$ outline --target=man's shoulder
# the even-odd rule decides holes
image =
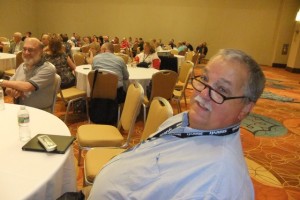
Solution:
[[[56,68],[52,63],[48,61],[44,61],[40,66],[40,68],[39,66],[40,70],[46,70],[53,73],[56,73]]]
[[[160,125],[159,130],[166,128],[169,126],[170,126],[178,122],[181,122],[183,118],[183,116],[185,112],[181,113],[180,113],[169,118],[164,122]]]

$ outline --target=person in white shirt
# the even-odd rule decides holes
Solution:
[[[238,200],[253,200],[255,196],[253,187],[244,158],[241,144],[239,127],[241,122],[250,112],[263,91],[265,83],[265,77],[259,65],[249,56],[242,51],[231,49],[223,49],[213,57],[201,72],[195,70],[191,83],[194,89],[189,110],[170,118],[160,126],[159,130],[145,141],[115,157],[101,169],[95,179],[88,200],[99,199],[105,200],[110,199],[136,199],[151,200],[180,199],[219,200],[223,199]]]
[[[160,64],[160,59],[157,54],[153,45],[152,45],[148,42],[144,42],[144,50],[140,54],[136,55],[135,60],[137,63],[143,63],[141,62],[147,63],[148,67],[150,67],[159,68]]]

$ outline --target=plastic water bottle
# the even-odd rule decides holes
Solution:
[[[2,109],[3,111],[5,107],[4,102],[4,92],[1,86],[0,89],[0,112]]]
[[[21,141],[28,141],[31,137],[31,133],[29,125],[30,120],[29,116],[29,112],[28,111],[24,105],[22,105],[21,104],[20,109],[18,112],[18,116],[19,132],[19,136]]]

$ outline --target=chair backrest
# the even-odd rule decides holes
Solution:
[[[174,55],[178,55],[178,50],[176,49],[171,49],[170,53]]]
[[[178,75],[177,73],[171,70],[160,70],[160,71],[152,75],[152,84],[151,93],[149,101],[151,102],[153,98],[158,96],[167,99],[171,99],[172,97],[174,88],[177,81]]]
[[[129,56],[126,54],[120,53],[116,53],[114,54],[120,57],[124,60],[125,64],[128,64]]]
[[[8,45],[4,45],[3,48],[3,53],[8,53],[10,49],[10,46]]]
[[[193,56],[191,61],[195,64],[193,65],[197,65],[199,62],[200,54],[199,53],[195,53]]]
[[[187,51],[188,50],[184,50],[179,52],[178,51],[178,55],[185,56],[185,55]]]
[[[81,52],[84,53],[88,53],[89,49],[90,49],[90,45],[85,45],[87,46],[82,46],[80,49]]]
[[[181,66],[180,69],[178,80],[183,83],[184,83],[191,68],[193,68],[194,65],[193,62],[189,61],[184,61]]]
[[[150,136],[149,135],[153,134],[164,121],[170,117],[173,116],[173,111],[172,107],[169,102],[165,99],[161,97],[155,97],[152,101],[150,106],[148,115],[144,128],[142,135],[140,140],[142,141],[148,138]]]
[[[79,52],[80,53],[74,53],[73,56],[74,62],[76,66],[84,65],[85,63],[85,58],[84,54]]]
[[[122,127],[124,131],[128,132],[127,140],[126,141],[123,146],[123,147],[127,147],[128,146],[133,132],[136,119],[141,107],[144,95],[144,91],[142,86],[137,82],[132,82],[129,86],[127,90],[126,98],[124,104],[123,109],[118,126],[118,129]]]
[[[188,61],[192,61],[193,57],[195,53],[194,51],[189,51],[187,52],[186,52],[185,56],[185,60]]]
[[[0,42],[9,42],[9,39],[5,37],[0,37]]]
[[[20,64],[24,62],[22,55],[22,51],[21,51],[17,53],[16,56],[16,70],[20,65]]]
[[[113,44],[114,49],[114,53],[119,53],[121,49],[120,44]]]
[[[57,96],[58,92],[59,94],[61,82],[61,77],[57,74],[55,74],[55,81],[53,87],[53,95],[52,99],[53,97],[52,102],[51,113],[54,113],[55,109],[56,102]]]
[[[93,92],[93,94],[89,94],[91,98],[95,98],[112,99],[112,100],[116,99],[117,95],[118,79],[118,75],[114,72],[108,70],[102,69],[98,69],[98,73]],[[91,89],[89,90],[91,91],[93,86],[93,82],[94,78],[95,70],[93,70],[89,72],[88,77],[89,84]]]

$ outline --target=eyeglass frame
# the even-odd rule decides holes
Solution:
[[[191,78],[191,82],[192,86],[196,91],[201,92],[205,89],[208,88],[209,90],[209,96],[211,100],[218,104],[222,104],[225,103],[223,102],[227,100],[238,99],[246,98],[250,99],[246,96],[241,96],[231,97],[227,97],[214,89],[213,87],[205,83],[200,80],[196,79],[199,77],[202,77],[200,76],[196,76]],[[211,94],[211,90],[212,90],[222,97],[223,99],[221,103],[220,101],[220,103],[213,99]],[[201,91],[195,88],[195,87],[193,83],[194,80],[202,84],[203,86],[204,84],[204,88]]]

